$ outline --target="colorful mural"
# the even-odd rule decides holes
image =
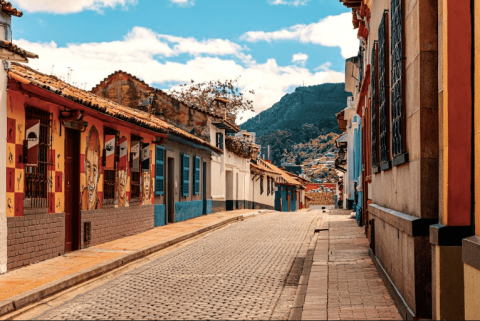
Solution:
[[[7,216],[23,216],[25,207],[31,206],[31,202],[25,197],[26,190],[25,183],[26,174],[25,170],[24,147],[24,141],[26,140],[27,128],[26,111],[25,106],[31,107],[51,113],[52,118],[51,127],[49,131],[50,147],[50,153],[48,156],[48,169],[46,176],[48,190],[47,197],[44,201],[46,205],[48,199],[48,213],[59,213],[64,212],[64,164],[62,156],[64,155],[64,138],[59,130],[58,121],[59,114],[58,107],[49,103],[32,99],[13,91],[9,93],[7,101],[7,148],[5,156],[7,159],[7,171],[6,169],[7,181],[6,207]]]
[[[86,183],[82,188],[80,210],[90,210],[102,208],[102,204],[98,192],[98,187],[100,179],[101,159],[100,136],[95,126],[94,125],[89,129],[84,156],[84,172]]]

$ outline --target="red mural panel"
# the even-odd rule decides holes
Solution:
[[[63,173],[57,171],[55,174],[55,192],[59,193],[63,192],[63,186],[62,182],[63,178]]]
[[[80,172],[81,174],[85,174],[85,169],[84,164],[85,160],[85,156],[86,155],[82,154],[80,156]]]
[[[20,169],[24,169],[23,160],[23,150],[24,148],[22,144],[16,144],[15,147],[15,168]]]
[[[15,193],[15,216],[23,216],[24,212],[24,194],[22,193]]]
[[[97,192],[99,201],[100,201],[99,204],[99,208],[102,208],[103,200],[103,192]]]
[[[7,178],[7,193],[14,193],[15,191],[15,169],[13,168],[7,168],[7,174],[6,172]]]
[[[16,121],[15,119],[7,118],[7,142],[15,144],[16,140]]]
[[[55,193],[48,193],[48,213],[50,214],[55,213]]]
[[[48,162],[52,164],[53,165],[49,165],[48,168],[49,171],[55,171],[55,159],[56,161],[55,153],[56,155],[55,150],[51,149],[53,150],[50,150],[50,154],[49,157]]]

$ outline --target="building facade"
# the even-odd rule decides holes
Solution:
[[[195,136],[171,125],[147,112],[131,109],[72,86],[52,76],[46,75],[19,64],[13,64],[8,76],[6,170],[6,213],[8,228],[8,270],[45,260],[68,252],[114,240],[129,235],[140,233],[169,222],[177,222],[211,212],[211,198],[207,198],[210,188],[210,176],[201,175],[211,169],[211,154],[223,154],[222,150]]]
[[[3,68],[0,68],[0,128],[7,128],[7,93],[8,79],[7,75],[12,61],[27,63],[29,58],[38,58],[38,56],[28,52],[14,45],[11,38],[12,32],[12,16],[19,17],[23,16],[22,12],[12,7],[10,3],[6,1],[0,1],[0,58],[3,63]],[[7,226],[6,211],[7,201],[5,197],[7,184],[6,175],[0,175],[0,203],[0,274],[7,272],[8,250]],[[9,133],[6,131],[0,131],[0,150],[7,151],[7,141]],[[3,156],[0,160],[0,170],[3,174],[7,172],[7,158]]]

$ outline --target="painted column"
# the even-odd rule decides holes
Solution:
[[[6,167],[7,135],[7,83],[8,79],[3,62],[0,68],[0,141],[0,150],[3,151],[0,155],[4,155],[0,159],[0,233],[0,274],[7,272],[7,229],[6,206]]]
[[[475,229],[475,235],[463,241],[462,254],[464,264],[465,304],[465,320],[480,320],[480,297],[479,293],[480,289],[480,2],[475,0],[474,16],[475,44],[474,53],[475,69],[474,104],[474,135],[475,157],[475,215],[474,219]]]
[[[472,66],[471,60],[472,44],[471,1],[442,0],[439,4],[439,25],[441,29],[439,33],[439,41],[442,45],[439,62],[443,79],[443,97],[440,91],[440,96],[443,100],[443,120],[440,124],[442,157],[441,168],[443,181],[440,185],[440,203],[439,223],[430,227],[430,240],[433,245],[432,260],[433,270],[432,281],[432,313],[433,319],[464,319],[465,315],[464,304],[464,281],[462,257],[462,239],[471,235],[472,187],[471,189],[472,175]]]

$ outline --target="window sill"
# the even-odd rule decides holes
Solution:
[[[391,163],[391,161],[386,161],[388,162],[385,162],[379,165],[380,169],[380,171],[384,171],[388,170],[392,168]]]
[[[403,153],[397,156],[393,159],[393,166],[399,166],[408,162],[409,162],[409,154],[406,152]]]

